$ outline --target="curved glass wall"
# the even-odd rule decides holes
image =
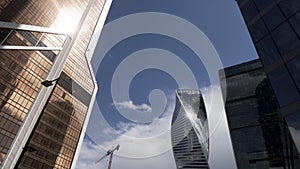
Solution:
[[[183,168],[192,168],[207,169],[209,168],[208,163],[209,149],[208,128],[207,117],[203,99],[199,90],[185,89],[180,89],[176,91],[176,104],[172,120],[171,134],[173,150],[174,155],[176,164],[178,169]]]

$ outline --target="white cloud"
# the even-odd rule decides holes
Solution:
[[[102,131],[100,131],[102,136],[106,138],[105,133],[108,133],[107,137],[110,137],[110,139],[99,139],[97,143],[103,148],[107,150],[116,145],[119,144],[121,145],[120,150],[116,153],[120,156],[128,158],[143,158],[156,156],[166,152],[171,149],[171,136],[170,132],[171,124],[171,120],[173,112],[175,102],[175,98],[171,98],[168,106],[162,116],[156,118],[150,123],[142,124],[129,122],[129,123],[120,122],[117,126],[119,130],[116,131],[114,136],[112,139],[111,134],[115,129],[108,127]]]
[[[136,105],[132,102],[134,101],[129,100],[131,101],[115,102],[112,104],[114,105],[120,109],[134,110],[137,111],[146,113],[147,112],[151,112],[152,110],[150,106],[144,103],[139,105]]]
[[[148,124],[141,124],[123,123],[119,125],[124,127],[120,130],[122,130],[122,134],[112,140],[106,141],[101,143],[101,145],[108,148],[118,144],[122,145],[118,153],[121,156],[129,158],[140,158],[151,157],[156,156],[165,152],[171,149],[171,137],[170,133],[171,119],[172,112],[167,112],[166,115],[160,118],[156,118],[152,123]]]
[[[107,164],[107,159],[102,160],[99,164],[95,165],[94,162],[98,160],[101,156],[105,154],[107,150],[120,143],[120,150],[115,155],[113,159],[113,165],[112,169],[120,168],[141,169],[139,168],[148,169],[159,168],[172,169],[176,168],[172,150],[171,149],[171,137],[170,130],[175,101],[175,95],[166,96],[172,100],[163,116],[155,118],[152,122],[147,124],[127,123],[119,123],[118,126],[119,130],[114,129],[107,124],[101,115],[101,113],[93,113],[90,122],[87,133],[98,145],[94,145],[89,141],[85,140],[82,147],[77,168],[82,169],[106,168]],[[236,168],[233,157],[232,145],[231,144],[224,109],[220,87],[214,84],[213,86],[201,89],[204,98],[209,120],[210,142],[209,146],[210,156],[209,163],[211,169],[219,169],[228,168],[232,169]],[[96,107],[93,112],[99,112]],[[132,107],[133,103],[127,102]]]
[[[173,112],[174,103],[175,99],[172,97],[171,102],[167,108],[165,113],[160,117],[155,118],[152,122],[148,124],[126,123],[119,123],[117,127],[121,130],[115,130],[108,126],[103,127],[104,121],[95,115],[91,117],[91,121],[98,120],[98,127],[92,128],[88,128],[88,134],[98,145],[93,144],[92,142],[85,139],[82,146],[81,151],[77,165],[77,169],[83,169],[87,168],[91,169],[102,168],[107,168],[107,159],[103,159],[100,163],[94,164],[101,156],[105,155],[106,151],[120,143],[120,149],[114,154],[112,169],[117,168],[123,168],[138,169],[142,168],[147,169],[159,168],[172,169],[176,168],[175,163],[171,149],[171,134],[170,136],[171,119]],[[102,125],[101,130],[99,130],[99,125]],[[98,139],[94,137],[99,136]]]
[[[118,154],[114,154],[112,165],[112,169],[124,168],[125,169],[154,169],[158,168],[169,169],[175,169],[176,167],[174,162],[173,155],[171,151],[167,151],[167,152],[151,158],[141,159],[126,158],[118,156]],[[82,146],[81,153],[79,159],[79,161],[76,167],[78,169],[96,169],[103,168],[103,169],[107,168],[108,162],[108,158],[103,159],[103,160],[96,164],[95,163],[98,159],[102,157],[106,152],[91,142],[85,139]],[[142,146],[138,148],[142,149]]]
[[[76,168],[83,169],[89,168],[90,169],[94,169],[99,168],[95,163],[100,156],[101,156],[101,152],[99,152],[98,147],[99,146],[97,146],[88,140],[86,139],[84,139],[80,152],[80,155],[77,164]]]

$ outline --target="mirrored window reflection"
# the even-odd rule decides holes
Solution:
[[[263,21],[261,20],[263,19],[258,19],[260,20],[257,20],[254,24],[249,27],[249,30],[253,41],[256,42],[263,37],[268,33],[267,29]]]
[[[245,20],[247,23],[253,19],[258,13],[258,11],[253,2],[254,1],[251,1],[249,0],[242,8],[241,10],[244,16]]]
[[[241,4],[245,2],[246,1],[248,0],[235,0],[240,4]]]
[[[262,10],[269,6],[269,5],[273,3],[273,0],[254,0],[254,1],[256,5],[259,10]]]
[[[281,106],[283,106],[296,100],[300,98],[298,94],[294,92],[297,91],[297,90],[293,82],[290,77],[286,68],[284,67],[279,67],[279,68],[275,70],[269,74],[269,78],[272,84],[272,86],[276,94],[278,100]]]
[[[300,36],[300,12],[297,13],[297,14],[290,19],[290,22],[296,32],[297,32],[298,36]]]
[[[278,6],[275,5],[274,8],[273,8],[270,10],[265,14],[264,14],[263,18],[269,30],[272,30],[285,20],[285,19],[282,13],[278,7]]]
[[[300,56],[298,56],[296,57],[287,63],[288,68],[292,75],[294,80],[295,81],[299,91],[300,87]]]
[[[275,61],[279,59],[280,57],[280,55],[276,47],[274,42],[269,35],[268,35],[257,43],[256,46],[257,49],[260,57],[261,57],[262,61],[263,62],[265,66],[271,64]]]
[[[259,69],[254,71],[229,77],[226,79],[227,83],[227,101],[229,101],[243,98],[256,95],[255,94],[255,89],[257,86],[258,82],[263,81],[261,80],[265,77],[261,69]],[[242,81],[239,79],[247,79],[247,81]]]
[[[41,79],[45,78],[52,64],[45,58],[41,56],[42,54],[38,52],[31,51],[13,50],[0,50],[0,61],[1,65],[0,70],[0,135],[0,152],[1,156],[0,161],[0,165],[1,165],[6,156],[7,153],[12,145],[12,141],[16,135],[25,118],[36,95],[40,87]],[[9,42],[20,42],[20,39],[13,35],[6,40]]]
[[[281,8],[286,16],[289,17],[300,10],[300,1],[298,0],[281,0],[279,3],[280,8]]]
[[[296,34],[287,22],[286,22],[272,32],[272,36],[281,54],[283,55],[289,52],[295,48],[296,47],[300,45],[300,41],[297,36]]]
[[[300,112],[296,112],[298,113],[294,113],[290,115],[289,115],[285,118],[291,135],[298,150],[299,153],[300,151]]]

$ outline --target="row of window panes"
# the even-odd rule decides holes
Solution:
[[[66,168],[66,169],[70,168],[71,162],[73,160],[67,159],[65,159],[61,157],[58,157],[56,161],[55,169],[56,168]]]
[[[50,136],[54,139],[59,141],[64,139],[64,137],[66,130],[64,131],[60,130],[60,131],[55,129],[54,127],[47,123],[45,123],[42,119],[39,123],[39,127],[38,130]]]
[[[50,113],[57,112],[55,109],[57,108],[54,107],[49,105],[47,108],[47,111],[52,112]],[[63,114],[58,112],[59,113],[54,113],[60,116],[59,118],[61,119],[65,119],[65,115],[64,117]],[[77,125],[73,127],[79,126],[77,127],[80,128],[81,128],[81,125]],[[70,118],[75,118],[71,116]],[[64,122],[66,121],[64,120],[63,120]],[[69,114],[68,116],[70,116]],[[69,117],[68,118],[69,120]]]
[[[79,138],[80,134],[80,129],[79,131],[77,130],[71,129],[73,128],[68,128],[66,132],[66,134],[70,136],[71,137],[77,139],[75,138]]]
[[[26,84],[24,83],[18,83],[18,86],[9,86],[9,82],[5,82],[4,84],[0,84],[2,88],[6,88],[5,89],[2,94],[3,94],[1,98],[1,99],[8,100],[13,100],[13,99],[12,95],[16,96],[17,95],[22,96],[22,97],[30,102],[33,102],[33,100],[37,92],[37,91]],[[8,96],[4,93],[12,91],[13,92],[11,96]],[[2,82],[4,82],[3,80]]]
[[[23,95],[18,94],[18,93],[13,91],[13,92],[10,97],[6,99],[8,100],[4,100],[2,101],[6,104],[9,103],[15,105],[13,106],[19,107],[19,106],[27,110],[28,110],[32,103],[32,100],[30,99],[25,98]]]
[[[27,64],[30,62],[33,64],[35,64],[38,68],[42,70],[42,72],[48,72],[51,66],[51,62],[50,62],[42,56],[42,54],[38,52],[28,51],[23,51],[19,50],[16,52],[14,52],[10,50],[11,51],[0,51],[7,55],[9,55],[5,57],[9,58],[20,65],[22,67],[27,68],[25,69],[30,69]]]
[[[12,100],[8,100],[7,102],[5,101],[3,102],[6,102],[4,106],[5,107],[1,109],[1,113],[2,112],[8,113],[3,115],[4,116],[9,116],[9,115],[20,120],[21,121],[23,121],[23,115],[21,114],[27,114],[27,110],[28,112],[29,108],[24,107],[17,103]],[[31,101],[30,103],[26,103],[26,106],[30,107]],[[22,111],[23,113],[21,113]]]
[[[57,130],[55,126],[51,125],[52,124],[47,123],[47,125],[49,129],[52,128],[53,130],[53,132],[59,133],[63,135],[69,134],[70,135],[75,137],[75,138],[79,137],[80,130],[75,130],[67,126],[66,125],[65,123],[55,122],[57,123],[56,125],[57,127],[57,124],[60,124],[65,126],[64,129],[65,130]],[[53,118],[54,119],[50,119],[54,121],[55,120],[57,120]],[[52,117],[48,116],[49,117],[51,118]],[[53,137],[55,137],[54,135]],[[62,132],[63,131],[65,132]]]
[[[13,139],[4,135],[0,134],[0,147],[1,147],[9,149],[11,144],[12,144],[13,140]]]
[[[0,77],[6,78],[2,80],[6,80],[11,79],[13,78],[15,79],[17,78],[26,83],[32,85],[30,86],[35,85],[39,84],[37,82],[37,77],[39,80],[39,77],[34,74],[31,73],[33,72],[29,69],[25,70],[23,69],[19,72],[14,72],[16,71],[9,68],[1,67],[0,68],[1,73],[2,71],[2,75]],[[32,84],[29,83],[34,83]],[[31,72],[28,72],[29,71]],[[3,77],[4,76],[6,77]]]
[[[41,162],[37,159],[41,159],[39,157],[31,155],[32,154],[26,154],[21,163],[23,164],[21,165],[25,165],[21,167],[27,166],[25,167],[28,168],[26,167],[32,168],[47,169],[52,169],[52,168],[51,164],[43,162]]]
[[[14,123],[13,121],[3,118],[4,119],[1,119],[2,126],[0,127],[2,128],[1,131],[2,129],[1,133],[5,133],[7,134],[6,135],[9,137],[13,138],[14,135],[16,135],[20,126],[18,123]],[[6,132],[11,133],[9,134],[8,135]],[[1,137],[0,139],[1,141]]]
[[[270,32],[281,24],[286,20],[286,18],[283,14],[280,9],[276,4],[268,13],[264,14],[263,13],[263,18],[258,19],[253,25],[249,27],[249,29],[252,35],[253,40],[256,41],[263,37],[263,36],[267,34],[267,26]],[[295,30],[300,30],[296,28],[299,27],[299,17],[297,17],[297,14],[293,13],[294,16],[290,15],[288,17],[292,16],[292,18],[290,20],[294,26],[295,28],[296,26]],[[252,10],[255,10],[247,6],[243,6],[242,10],[244,13],[245,18],[247,21],[247,15],[245,15],[245,11],[246,13],[248,12],[244,10],[254,11]],[[250,1],[247,3],[251,4],[254,2]],[[258,12],[259,11],[254,12],[257,14]]]
[[[289,22],[285,22],[272,32],[272,38],[268,35],[256,43],[258,45],[256,45],[258,49],[259,54],[265,57],[269,55],[270,59],[267,59],[263,60],[267,66],[271,62],[278,59],[280,54],[279,54],[280,52],[282,56],[286,54],[300,45],[299,35],[296,34],[288,23]],[[298,30],[300,29],[300,25],[298,25],[297,24],[298,28],[294,28],[294,30]],[[264,33],[263,36],[267,34],[267,32]],[[300,23],[300,19],[299,17],[299,21]]]
[[[66,135],[63,141],[63,145],[61,145],[67,147],[71,150],[75,150],[76,148],[78,139],[76,138],[71,137],[68,135]]]
[[[58,142],[59,144],[64,138],[64,133],[58,132],[53,129],[52,126],[49,126],[45,124],[41,121],[40,120],[37,130],[42,133],[44,134],[42,135],[46,135],[46,136],[51,138],[51,140],[54,140]]]
[[[75,148],[73,147],[70,149],[69,147],[65,146],[67,144],[63,144],[62,148],[61,146],[61,151],[60,152],[62,156],[65,156],[65,158],[68,158],[72,159],[72,156],[73,158]]]
[[[57,139],[52,139],[52,137],[49,138],[48,136],[46,137],[44,136],[45,134],[39,132],[35,134],[34,139],[35,144],[37,144],[44,147],[51,148],[51,151],[60,152],[62,152],[62,149],[66,149],[66,148],[65,146],[70,147],[68,148],[68,153],[65,155],[68,155],[70,159],[73,157],[73,154],[76,147],[76,142],[78,141],[67,139],[66,136],[63,140],[59,141],[55,140]]]
[[[87,107],[85,105],[75,98],[73,96],[69,95],[70,97],[71,98],[72,98],[72,103],[70,99],[70,102],[68,102],[73,104],[72,107],[74,108],[75,105],[76,109],[76,113],[74,114],[79,115],[85,116],[87,109]],[[59,98],[55,94],[53,99],[61,102],[64,102],[64,99]],[[65,110],[62,107],[60,108],[63,110]],[[66,95],[68,95],[67,93],[66,91]],[[56,91],[55,92],[56,94]]]
[[[21,66],[20,67],[18,64],[19,69],[13,69],[10,67],[1,67],[2,71],[6,72],[11,76],[17,77],[17,75],[20,79],[24,79],[24,81],[28,81],[25,83],[37,83],[34,85],[38,84],[36,77],[37,78],[41,76],[41,74],[42,73],[43,73],[42,75],[45,76],[46,76],[46,72],[45,71],[41,72],[41,70],[39,67],[33,65],[33,67]],[[13,65],[18,65],[14,62],[10,62],[13,63],[15,64]],[[31,66],[30,63],[29,61],[28,66]],[[34,67],[35,67],[35,69],[31,69]],[[37,72],[38,73],[33,73],[33,72]],[[2,72],[2,76],[4,76],[3,74]],[[8,79],[10,78],[5,77]]]
[[[262,80],[266,78],[265,73],[264,75],[261,69],[259,70],[254,71],[247,73],[245,73],[233,76],[226,79],[227,89],[227,101],[229,100],[233,100],[246,97],[253,96],[255,95],[255,90],[257,86]],[[241,79],[246,79],[244,80],[239,80]]]
[[[267,8],[271,5],[277,4],[283,12],[286,17],[289,17],[294,14],[300,10],[300,2],[297,0],[284,0],[280,1],[268,0],[247,0],[247,2],[245,3],[246,0],[238,0],[238,3],[243,6],[241,6],[241,9],[246,20],[249,21],[258,14],[258,11],[262,11]]]
[[[58,126],[60,124],[61,126],[65,126],[62,128],[65,129],[67,125],[68,126],[69,126],[69,122],[68,124],[67,121],[62,118],[60,118],[62,117],[57,115],[61,113],[62,112],[56,111],[55,112],[51,110],[54,110],[51,108],[52,109],[48,109],[44,112],[48,115],[44,115],[46,116],[50,116],[48,117],[52,120],[55,120],[57,124],[53,124],[54,126]]]
[[[56,156],[59,152],[62,146],[62,143],[54,139],[43,133],[39,132],[35,132],[33,136],[33,138],[30,142],[30,144],[42,151],[45,156],[41,156],[41,158],[46,158],[46,159],[50,157],[49,161],[54,160],[51,158],[56,158]]]
[[[64,115],[61,114],[63,114],[62,112],[64,111],[59,111],[56,107],[52,106],[50,107],[48,104],[46,112],[47,113],[50,115],[51,115],[51,117],[56,119],[57,120],[59,121],[57,122],[64,124],[68,126],[69,124],[69,119],[71,118]]]
[[[7,99],[9,99],[7,95],[8,93],[6,92],[13,91],[15,93],[16,93],[22,96],[26,99],[32,101],[33,101],[34,95],[35,95],[37,91],[36,91],[25,84],[18,83],[18,86],[20,86],[24,88],[16,88],[18,87],[13,85],[9,85],[12,83],[6,82],[3,80],[1,84],[0,82],[1,88],[5,89],[2,91],[1,100],[2,98],[4,99],[5,97],[5,101]]]
[[[11,116],[6,116],[1,115],[0,118],[0,122],[1,126],[4,126],[7,121],[13,122],[16,126],[20,126],[21,125],[20,121],[16,120],[18,119],[12,118],[6,118]],[[11,132],[14,134],[16,134],[16,131],[12,130],[14,131],[8,131]],[[5,130],[1,129],[1,132],[0,133],[6,132]],[[9,135],[7,136],[13,137],[13,135]],[[3,128],[5,129],[4,127],[0,127]]]
[[[50,26],[53,21],[56,17],[56,16],[59,12],[57,8],[56,2],[45,1],[47,2],[40,3],[36,3],[32,2],[25,5],[23,5],[22,14],[23,15],[17,15],[17,17],[13,11],[8,11],[9,13],[5,15],[8,18],[13,19],[8,21],[14,21],[18,23],[29,24],[41,26]],[[73,2],[71,1],[69,2],[65,2],[60,5],[63,9],[64,5],[63,4],[67,6],[76,6],[77,11],[76,9],[72,11],[78,13],[76,12],[80,11],[81,14],[84,11],[81,9],[85,8],[85,6],[81,6],[81,4],[77,5],[77,2]],[[16,8],[12,10],[16,10],[18,11],[21,9]],[[56,14],[51,17],[49,14],[52,14]],[[2,19],[6,20],[6,18],[1,18],[2,21]],[[28,15],[31,15],[32,17],[28,17]],[[46,6],[45,3],[49,3]],[[57,10],[57,11],[56,12],[52,10]],[[14,17],[9,17],[9,16],[13,16]],[[33,18],[33,16],[37,16],[35,17]],[[51,13],[48,12],[51,11]],[[80,9],[82,10],[78,10],[79,9]]]
[[[44,147],[51,150],[51,151],[58,152],[59,152],[61,145],[61,141],[56,140],[56,138],[54,138],[47,133],[44,133],[39,131],[35,131],[34,135],[35,134],[38,134],[45,139],[40,140],[36,140],[34,139],[30,140],[30,143],[39,145],[40,146]]]
[[[42,121],[43,120],[54,128],[59,131],[65,131],[67,129],[68,125],[64,123],[62,123],[55,118],[49,115],[51,113],[49,113],[45,111],[45,115],[44,113],[43,117]]]
[[[261,57],[265,65],[267,65],[273,63],[274,61],[279,59],[280,52],[282,56],[283,55],[286,54],[295,48],[300,46],[299,32],[300,28],[300,12],[298,12],[298,13],[294,15],[289,19],[289,23],[285,22],[282,24],[272,32],[272,39],[269,35],[265,37],[257,43],[256,42],[256,46]],[[251,37],[254,37],[254,40],[257,39],[267,34],[267,31],[265,27],[263,23],[260,20],[260,25],[264,26],[264,27],[259,28],[255,28],[253,29],[258,31],[257,32],[261,31],[265,33],[263,33],[256,38],[255,34]],[[279,17],[273,16],[273,18],[277,18]],[[281,18],[284,16],[280,17]],[[251,27],[250,30],[251,32]],[[295,30],[296,32],[293,31]]]
[[[79,48],[79,51],[77,51],[81,53],[81,52],[85,52],[85,50],[88,44],[80,45],[80,47],[86,46],[84,48]],[[78,46],[76,44],[81,42],[80,41],[76,41],[76,43],[75,43],[75,47],[77,47],[78,48]],[[89,16],[94,14],[89,13]],[[82,32],[84,30],[84,27],[82,28]],[[82,54],[78,54],[81,55],[81,57],[84,57],[84,56],[82,56]],[[90,31],[90,34],[92,34],[92,31]],[[88,25],[86,24],[86,25]],[[82,51],[80,52],[80,51]],[[94,25],[94,24],[93,25]],[[85,37],[86,37],[86,36]],[[80,84],[81,84],[81,83]]]
[[[43,42],[46,46],[51,47],[62,47],[64,41],[66,37],[66,35],[63,39],[61,36],[62,35],[50,34],[44,34],[44,35],[41,40],[41,42]]]
[[[73,80],[79,84],[80,84],[80,86],[84,89],[90,94],[91,94],[94,88],[93,80],[89,77],[91,77],[89,73],[89,75],[86,75],[79,77],[79,75],[74,73],[78,71],[74,71],[71,69],[73,69],[71,65],[66,65],[64,68],[64,72],[71,77],[72,77]],[[86,79],[89,78],[88,80]],[[84,77],[86,78],[83,78]]]
[[[81,80],[88,76],[89,78],[90,74],[90,73],[87,62],[85,60],[78,62],[80,61],[75,62],[71,60],[74,60],[70,57],[67,62],[66,67],[70,67],[68,68],[73,71],[70,72],[72,72],[71,75],[73,75],[75,81],[79,81],[79,84],[82,84],[86,86],[92,86],[92,80],[90,80],[84,83]],[[72,69],[75,67],[76,67],[76,70]],[[85,84],[86,83],[88,84]]]
[[[287,68],[284,66],[280,66],[280,67],[270,73],[269,74],[269,78],[272,84],[272,86],[279,102],[281,106],[283,106],[293,102],[300,99],[300,97],[298,93],[295,91],[297,91],[296,87],[289,74],[288,73]]]
[[[65,72],[72,77],[74,81],[75,81],[88,91],[90,94],[93,89],[93,81],[91,80],[86,80],[86,77],[90,77],[90,72],[88,71],[83,71],[85,70],[80,67],[87,67],[85,68],[86,70],[88,69],[86,61],[82,62],[77,62],[73,61],[78,59],[75,59],[80,57],[78,56],[76,56],[72,51],[64,67]],[[76,70],[74,69],[76,66]],[[80,56],[83,57],[85,56]]]
[[[45,9],[46,5],[41,3],[37,4],[29,3],[26,5],[24,5],[22,12],[23,15],[21,15],[14,17],[14,20],[19,23],[32,25],[43,26],[50,26],[52,21],[55,19],[56,15],[50,15],[44,16],[45,11],[48,11]],[[51,9],[48,9],[49,10],[53,12],[53,14],[56,14],[55,10],[57,9],[55,8]],[[19,9],[14,9],[17,10],[21,10]],[[47,0],[46,2],[48,2]]]
[[[18,124],[22,123],[24,119],[27,114],[27,110],[23,109],[25,108],[15,107],[15,105],[12,105],[8,103],[9,104],[6,104],[4,108],[0,109],[2,110],[0,111],[4,113],[0,116],[7,119],[8,119],[12,121],[14,121],[14,123],[18,123]]]

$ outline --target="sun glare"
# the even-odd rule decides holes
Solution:
[[[67,8],[63,7],[59,12],[51,27],[59,30],[65,33],[66,33],[70,34],[74,32],[79,21],[79,17],[80,18],[76,12],[73,12]]]

